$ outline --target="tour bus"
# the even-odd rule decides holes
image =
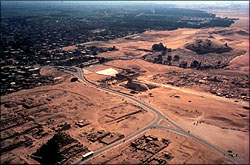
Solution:
[[[95,152],[91,151],[83,155],[82,156],[82,160],[83,160],[93,155],[94,153]]]

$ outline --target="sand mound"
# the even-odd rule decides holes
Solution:
[[[211,116],[210,118],[214,120],[220,121],[225,123],[226,124],[231,125],[229,126],[241,127],[239,128],[243,127],[243,125],[239,123],[237,123],[227,118],[216,116]]]
[[[236,34],[244,36],[248,36],[249,34],[249,33],[243,30],[235,30],[231,29],[229,30],[220,30],[212,32],[208,32],[211,34],[219,34],[223,36],[228,36]]]
[[[224,44],[224,45],[217,42],[213,41],[209,39],[198,39],[194,41],[194,42],[186,44],[186,48],[191,50],[199,54],[214,53],[221,53],[228,52],[232,50],[232,48],[227,45],[227,43]]]

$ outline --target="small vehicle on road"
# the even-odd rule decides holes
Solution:
[[[92,151],[91,151],[83,155],[82,156],[82,160],[84,160],[88,158],[89,157],[93,156],[94,152]]]

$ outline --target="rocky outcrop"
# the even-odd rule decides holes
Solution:
[[[144,92],[148,90],[148,87],[146,85],[136,81],[128,81],[128,83],[126,85],[128,88],[133,90],[138,91]]]

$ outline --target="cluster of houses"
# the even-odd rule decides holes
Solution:
[[[49,76],[42,76],[40,73],[40,68],[29,66],[22,66],[8,65],[10,66],[5,66],[1,67],[1,95],[2,95],[13,92],[18,91],[23,89],[27,89],[46,84],[53,84],[54,82],[54,78]]]
[[[12,46],[8,46],[1,50],[0,51],[0,55],[1,63],[0,61],[1,69],[1,82],[2,86],[1,91],[1,95],[3,95],[12,92],[18,91],[22,89],[27,89],[46,84],[50,84],[54,83],[54,79],[51,77],[41,76],[39,67],[48,65],[59,66],[72,66],[72,65],[80,67],[101,63],[105,61],[105,58],[100,58],[96,56],[97,54],[109,51],[116,51],[115,46],[109,48],[92,46],[86,47],[83,45],[78,45],[75,50],[66,50],[58,49],[51,51],[36,51],[31,48],[27,51],[26,47],[22,46],[15,48]]]
[[[94,30],[91,28],[100,26],[101,22],[91,21],[87,24],[80,19],[69,19],[68,17],[64,18],[49,18],[45,17],[39,18],[38,22],[36,18],[28,19],[25,17],[21,17],[17,19],[15,18],[2,18],[3,26],[3,34],[9,34],[3,36],[2,42],[8,43],[17,41],[22,42],[28,42],[29,48],[36,50],[42,51],[51,50],[55,49],[92,41],[103,41],[110,40],[128,35],[133,34],[137,32],[136,30],[117,30],[111,29],[107,27],[107,22],[104,22],[102,27],[105,27],[101,30]]]

